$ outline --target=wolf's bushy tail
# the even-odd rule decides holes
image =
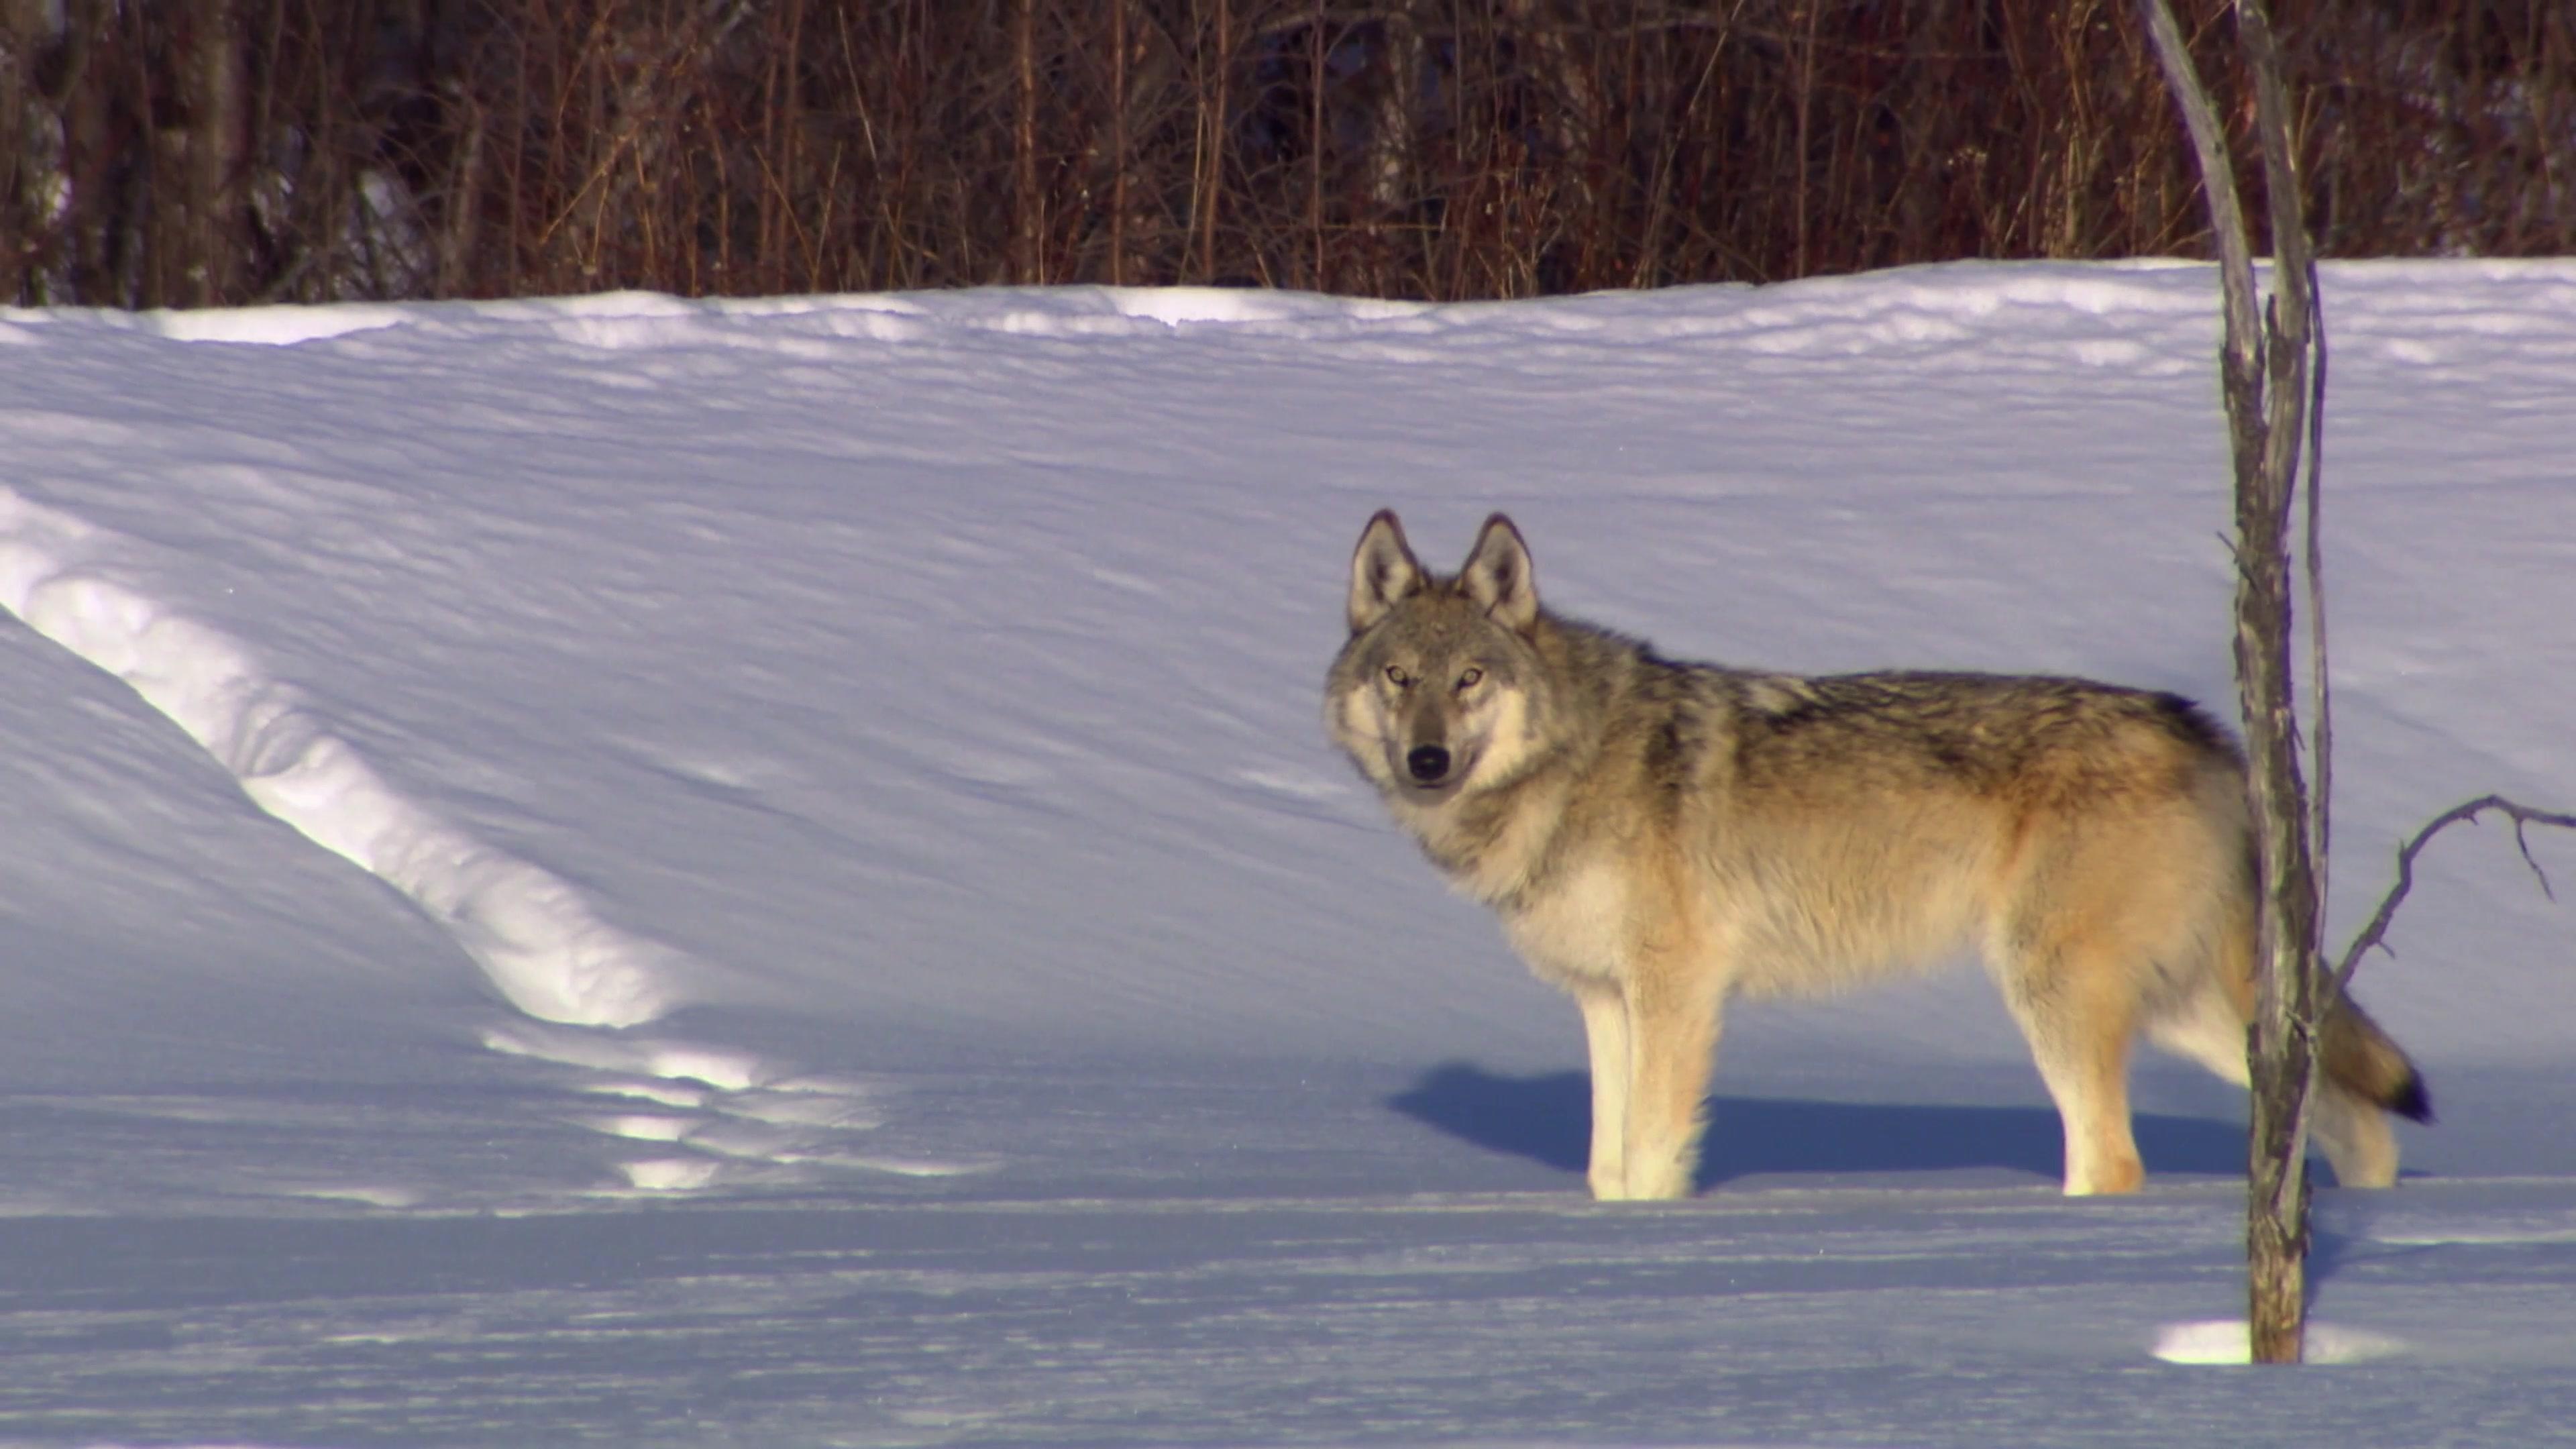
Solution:
[[[2321,1049],[2323,1072],[2327,1079],[2356,1096],[2413,1121],[2430,1122],[2433,1116],[2431,1101],[2421,1073],[2387,1033],[2347,996],[2335,1003],[2323,1022]]]
[[[2325,1015],[2321,1031],[2319,1068],[2323,1079],[2360,1101],[2418,1122],[2431,1122],[2434,1112],[2421,1072],[2388,1034],[2348,994],[2339,996]],[[2240,1029],[2255,1015],[2258,990],[2255,979],[2255,906],[2250,855],[2241,889],[2225,901],[2221,956],[2222,983]],[[2243,1067],[2228,1070],[2212,1065],[2242,1082]]]

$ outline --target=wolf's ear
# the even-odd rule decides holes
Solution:
[[[1539,607],[1531,558],[1522,536],[1506,515],[1497,512],[1487,520],[1459,578],[1470,599],[1497,622],[1526,635],[1535,624]]]
[[[1373,517],[1362,534],[1353,557],[1348,616],[1352,634],[1361,633],[1385,617],[1400,600],[1424,587],[1424,576],[1393,510],[1382,509]]]

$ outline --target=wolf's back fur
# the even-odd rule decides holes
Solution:
[[[1327,727],[1446,876],[1495,909],[1530,967],[1577,998],[1594,1068],[1591,1187],[1602,1198],[1680,1196],[1692,1180],[1709,1062],[1727,997],[1812,994],[1938,962],[1963,946],[1980,950],[2023,1031],[2064,1122],[2068,1193],[2131,1191],[2142,1180],[2125,1098],[2128,1052],[2140,1034],[2244,1082],[2244,1027],[2252,1006],[2253,868],[2237,752],[2224,733],[2183,698],[2072,679],[1916,672],[1808,678],[1670,661],[1640,642],[1540,609],[1527,548],[1507,518],[1492,517],[1457,577],[1421,570],[1391,512],[1373,518],[1353,560],[1349,637],[1327,680]],[[2329,1019],[2316,1135],[2345,1184],[2393,1182],[2397,1152],[2384,1109],[2427,1116],[2421,1078],[2388,1037],[2348,1001]]]

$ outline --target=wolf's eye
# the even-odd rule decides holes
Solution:
[[[1456,688],[1461,691],[1471,688],[1480,682],[1483,677],[1483,670],[1471,667],[1463,672],[1457,680]]]
[[[1385,671],[1386,678],[1399,689],[1409,687],[1412,682],[1411,677],[1399,667],[1394,665],[1388,665]]]

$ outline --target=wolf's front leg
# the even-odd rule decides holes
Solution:
[[[1629,986],[1627,1021],[1632,1066],[1625,1110],[1626,1197],[1637,1199],[1680,1199],[1691,1193],[1704,1121],[1703,1101],[1719,1026],[1720,998],[1715,986],[1679,973],[1647,972]]]
[[[1584,1024],[1589,1058],[1591,1121],[1587,1180],[1594,1198],[1608,1202],[1628,1198],[1624,1156],[1628,1097],[1632,1070],[1627,1004],[1616,986],[1585,986],[1574,991]]]

